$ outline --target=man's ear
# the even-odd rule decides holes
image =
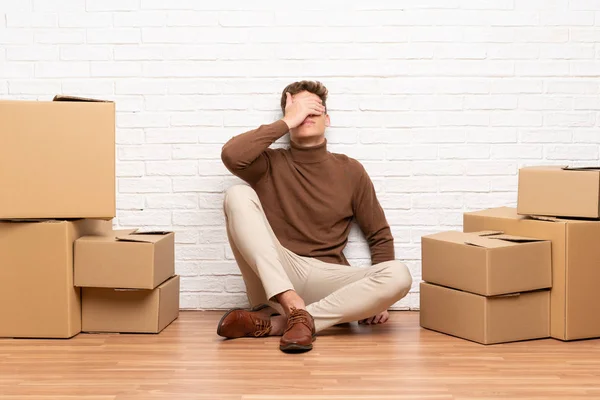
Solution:
[[[325,117],[325,126],[328,127],[330,126],[330,119],[329,114],[326,114]]]

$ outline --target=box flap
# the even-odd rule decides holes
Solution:
[[[142,232],[136,231],[128,234],[116,236],[116,240],[119,241],[139,242],[144,243],[157,243],[173,232],[156,231]]]
[[[566,166],[562,168],[563,170],[572,171],[600,171],[600,166],[596,166],[580,167],[570,167]]]
[[[110,103],[113,101],[106,100],[94,99],[82,97],[75,96],[61,95],[56,95],[53,99],[53,101],[74,102],[99,102]]]
[[[542,239],[523,237],[519,236],[502,234],[502,232],[488,231],[478,232],[471,233],[472,237],[465,240],[465,244],[485,248],[492,248],[505,247],[510,244],[515,244],[537,242],[545,241]]]
[[[540,242],[545,241],[544,239],[525,237],[510,235],[498,234],[500,235],[490,236],[490,239],[493,239],[507,241],[517,243],[521,243]]]
[[[559,218],[555,217],[547,216],[530,215],[528,215],[527,218],[541,221],[554,222],[562,222]]]

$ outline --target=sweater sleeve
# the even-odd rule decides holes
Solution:
[[[259,181],[267,172],[269,168],[269,159],[267,155],[268,149],[271,144],[288,132],[288,126],[284,121],[279,120],[271,124],[262,125],[256,129],[247,132],[233,137],[222,147],[221,158],[228,170],[248,183],[253,184]]]
[[[369,176],[363,166],[359,162],[359,170],[352,202],[354,215],[358,224],[365,236],[369,246],[373,265],[386,261],[395,260],[394,243],[390,227],[387,221],[383,210],[377,198],[374,186]]]

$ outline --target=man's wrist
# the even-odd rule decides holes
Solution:
[[[291,128],[291,124],[285,117],[280,120],[283,121],[287,126],[288,130],[292,129]]]

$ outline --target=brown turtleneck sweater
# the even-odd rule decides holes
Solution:
[[[233,137],[223,147],[221,157],[228,170],[248,183],[257,193],[271,227],[282,245],[298,255],[316,258],[325,262],[350,265],[342,252],[346,245],[353,217],[357,221],[369,244],[373,265],[395,259],[393,238],[383,210],[378,201],[372,182],[364,168],[358,161],[341,154],[327,152],[327,142],[313,147],[301,147],[292,142],[289,149],[269,149],[271,144],[288,132],[288,126],[281,119],[272,124],[262,125],[256,129]]]

